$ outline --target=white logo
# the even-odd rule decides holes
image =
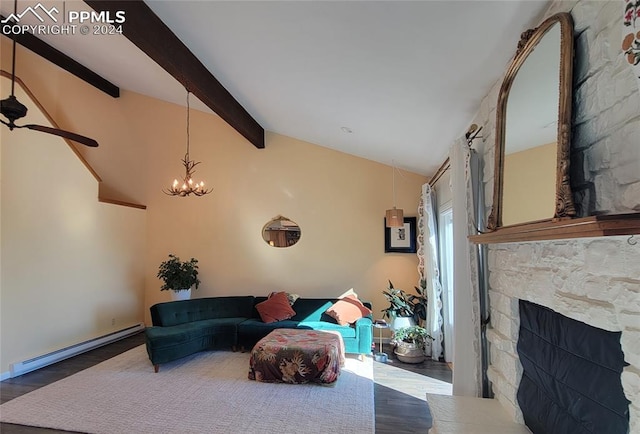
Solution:
[[[38,14],[37,10],[40,10],[41,15],[43,13],[47,15],[52,20],[57,23],[57,18],[52,14],[54,13],[58,14],[59,12],[55,6],[48,10],[39,2],[35,7],[28,6],[22,13],[14,14],[10,14],[6,19],[1,21],[3,24],[8,22],[11,20],[18,22],[28,13],[32,14],[42,23],[46,22],[43,17]]]
[[[0,21],[1,33],[6,36],[30,33],[36,35],[122,35],[125,21],[125,11],[103,11],[67,10],[64,1],[57,0],[58,7],[52,6],[51,2],[42,1],[51,8],[44,7],[42,2],[38,2],[35,6],[28,6],[19,13],[13,13]]]

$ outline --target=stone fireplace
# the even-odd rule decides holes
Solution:
[[[495,396],[517,422],[523,423],[523,417],[517,402],[517,391],[522,375],[522,367],[516,350],[520,322],[519,313],[519,300],[526,300],[549,308],[565,316],[607,331],[621,332],[620,342],[627,364],[620,377],[624,393],[629,401],[630,433],[640,432],[640,236],[609,237],[518,243],[490,244],[488,250],[491,323],[488,332],[491,362],[488,373]],[[579,216],[640,212],[640,148],[638,140],[640,129],[640,96],[635,77],[625,61],[621,48],[624,2],[587,0],[562,1],[554,0],[541,20],[559,12],[570,12],[574,21],[575,46],[573,104],[574,119],[571,143],[571,183]],[[493,178],[495,113],[501,79],[483,100],[474,122],[484,126],[484,140],[478,150],[483,154],[485,192],[487,215],[491,205]]]
[[[492,328],[487,332],[490,343],[491,364],[488,373],[496,397],[517,422],[525,423],[517,399],[517,390],[521,380],[523,369],[518,356],[517,345],[520,324],[519,299],[526,300],[549,308],[567,317],[604,330],[621,332],[620,341],[625,360],[628,364],[620,375],[624,393],[629,400],[630,432],[640,432],[640,243],[633,245],[626,236],[615,237],[491,245],[489,251],[491,318]]]

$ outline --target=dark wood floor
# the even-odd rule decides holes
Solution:
[[[0,403],[6,402],[14,398],[59,380],[117,355],[144,343],[144,332],[133,336],[19,377],[6,380],[0,383]],[[374,385],[375,400],[376,434],[394,434],[425,433],[431,425],[431,419],[426,402],[397,390],[377,384]],[[429,361],[413,365],[400,363],[392,358],[388,363],[396,367],[443,381],[451,383],[452,375],[451,371],[445,363]],[[63,431],[11,424],[1,423],[0,430],[1,434],[41,434],[68,433],[68,431]],[[392,348],[382,348],[389,354],[393,354]]]

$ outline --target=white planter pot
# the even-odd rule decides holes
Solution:
[[[172,301],[189,300],[191,297],[191,288],[189,288],[189,289],[177,291],[172,291]]]
[[[390,329],[393,331],[397,330],[401,328],[404,328],[416,325],[414,320],[413,317],[394,317],[390,325]]]

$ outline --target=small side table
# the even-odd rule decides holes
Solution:
[[[374,356],[374,360],[379,362],[386,363],[388,359],[387,354],[382,351],[382,330],[389,328],[389,324],[384,320],[376,320],[373,325],[375,328],[379,329],[379,350]]]

